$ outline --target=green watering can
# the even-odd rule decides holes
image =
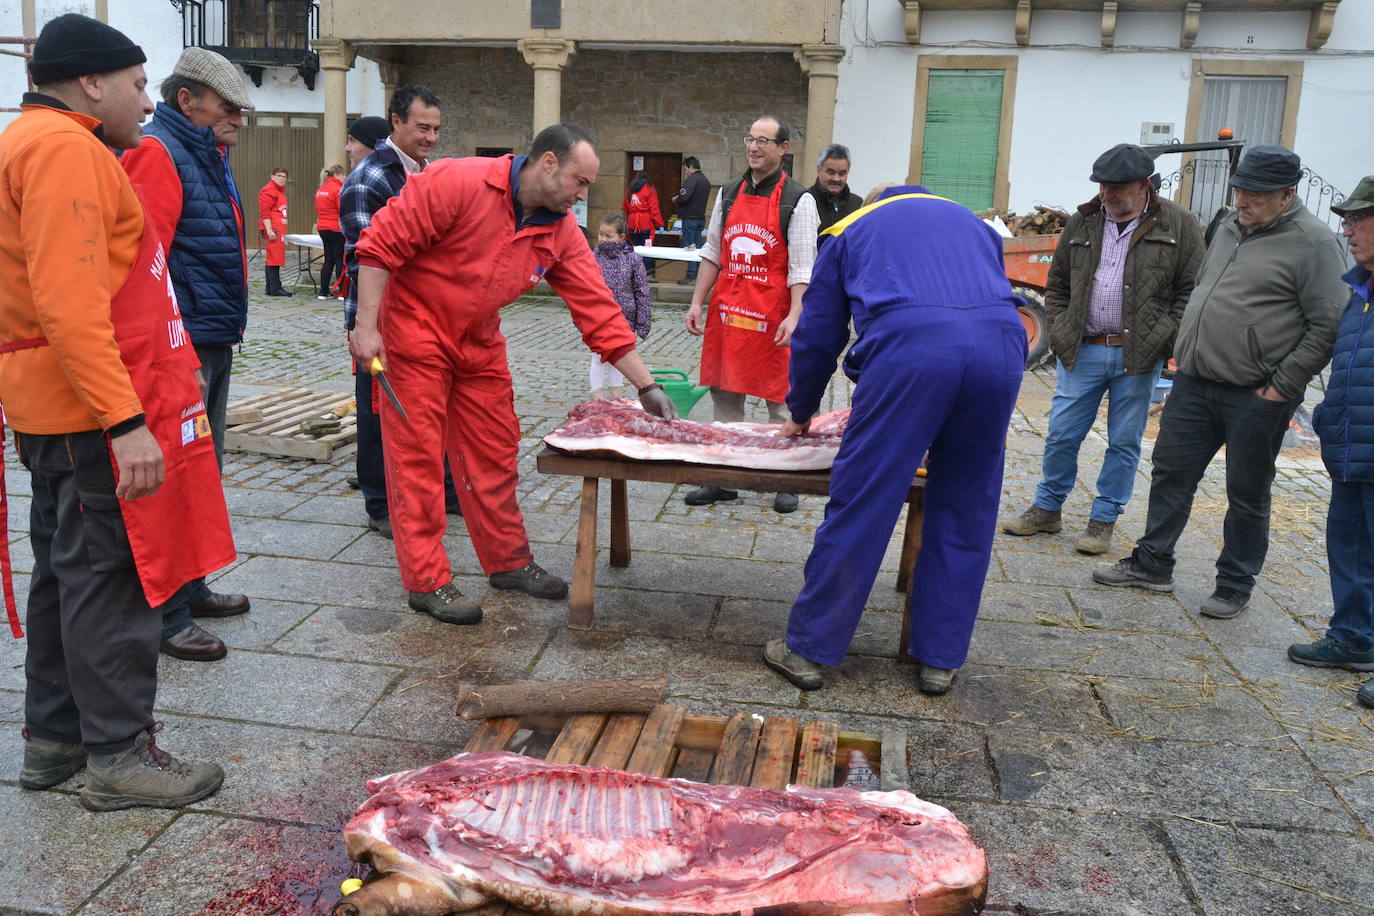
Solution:
[[[656,369],[651,370],[651,374],[677,408],[680,416],[686,418],[697,403],[710,389],[706,386],[693,386],[686,372],[681,370]]]

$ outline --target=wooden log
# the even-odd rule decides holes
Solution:
[[[596,679],[568,681],[534,682],[484,686],[465,683],[459,686],[457,712],[461,718],[472,719],[540,713],[586,713],[590,712],[649,713],[658,704],[666,690],[667,678],[663,676]]]

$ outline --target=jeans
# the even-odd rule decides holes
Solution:
[[[210,597],[212,593],[202,577],[186,582],[164,605],[158,609],[162,616],[161,639],[166,640],[192,625],[191,604],[200,602]]]
[[[1121,514],[1132,495],[1151,395],[1163,364],[1157,363],[1148,374],[1124,375],[1123,348],[1083,343],[1071,371],[1058,361],[1056,391],[1052,404],[1042,466],[1042,479],[1036,490],[1035,506],[1058,512],[1077,478],[1077,457],[1082,442],[1096,418],[1103,393],[1108,392],[1108,445],[1097,480],[1097,494],[1089,514],[1092,520],[1111,523]]]
[[[355,366],[355,397],[357,408],[357,434],[356,471],[367,514],[374,519],[386,519],[388,514],[381,422],[373,401],[374,379],[362,366]]]
[[[1327,633],[1348,643],[1359,652],[1374,649],[1374,520],[1374,482],[1333,480],[1326,538],[1334,611]]]
[[[1171,572],[1175,563],[1173,550],[1188,521],[1198,483],[1221,446],[1226,446],[1226,484],[1228,507],[1223,526],[1223,548],[1216,564],[1216,585],[1249,595],[1264,563],[1268,545],[1272,480],[1275,475],[1275,462],[1291,417],[1301,401],[1271,402],[1247,388],[1180,375],[1176,377],[1161,418],[1161,426],[1155,447],[1146,528],[1132,555],[1148,570]]]
[[[705,226],[705,219],[695,219],[683,218],[681,222],[682,230],[682,244],[684,248],[695,246],[698,250],[702,245]],[[687,278],[694,278],[697,274],[700,262],[690,261],[687,264]]]
[[[636,246],[646,246],[650,244],[651,232],[647,230],[643,231],[629,231],[628,235],[632,244]],[[647,257],[642,257],[647,276],[651,279],[655,277],[655,259]]]

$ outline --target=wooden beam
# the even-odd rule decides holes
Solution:
[[[1311,13],[1307,41],[1307,48],[1312,49],[1318,49],[1324,46],[1332,31],[1335,15],[1339,0],[1328,0],[1317,7],[1314,7]]]
[[[1117,15],[1118,3],[1114,0],[1106,0],[1103,4],[1101,30],[1101,45],[1105,48],[1110,48],[1114,46],[1117,21]]]
[[[1198,0],[1189,0],[1185,6],[1180,41],[1180,48],[1191,48],[1195,42],[1199,27],[1201,4]]]
[[[911,44],[919,44],[921,28],[921,0],[899,0],[904,12],[904,29],[906,41]]]
[[[1031,0],[1017,0],[1015,16],[1015,32],[1017,44],[1026,47],[1030,42],[1031,20]]]

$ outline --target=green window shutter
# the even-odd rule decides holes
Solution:
[[[976,211],[993,207],[1001,120],[1004,71],[1000,70],[932,70],[929,74],[920,183],[936,194],[952,199]]]

